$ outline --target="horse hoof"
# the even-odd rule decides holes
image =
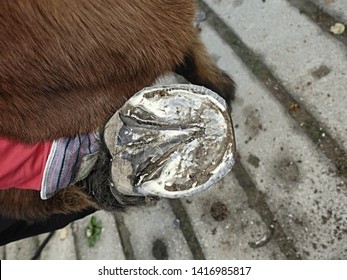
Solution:
[[[225,101],[214,92],[206,88],[194,85],[166,85],[146,88],[136,94],[126,102],[124,106],[116,112],[106,125],[104,133],[105,142],[112,156],[112,165],[111,172],[113,183],[111,187],[126,195],[158,196],[169,198],[175,198],[189,196],[207,189],[213,185],[229,172],[235,162],[235,145],[232,121]]]

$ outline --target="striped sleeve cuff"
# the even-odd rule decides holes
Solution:
[[[94,165],[97,159],[100,148],[96,133],[94,132],[85,135],[79,135],[73,138],[61,138],[54,141],[45,167],[41,187],[41,199],[47,199],[51,197],[60,190],[88,176]]]

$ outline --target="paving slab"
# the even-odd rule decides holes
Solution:
[[[5,248],[6,247],[2,246],[0,248],[0,260],[4,260],[5,258]]]
[[[346,24],[347,24],[347,1],[341,0],[310,0],[319,6],[322,9],[326,11],[331,15],[332,15],[338,19]]]
[[[244,191],[239,185],[232,174],[230,172],[222,181],[208,190],[193,197],[185,199],[183,201],[203,250],[206,258],[210,260],[217,259],[286,259],[277,245],[273,240],[259,247],[261,240],[265,240],[270,233],[269,229],[254,210],[249,208],[246,195]]]
[[[38,246],[39,241],[37,237],[29,237],[31,238],[26,238],[18,241],[10,243],[4,246],[2,246],[5,256],[7,260],[26,260],[31,259],[34,255]]]
[[[230,49],[214,32],[208,25],[202,25],[203,31],[202,35],[208,46],[213,50],[213,54],[223,57],[217,61],[223,69],[237,78],[238,92],[233,111],[237,148],[248,171],[254,179],[258,189],[265,193],[269,205],[277,220],[285,230],[289,238],[294,241],[296,247],[301,257],[311,259],[347,259],[347,209],[343,206],[347,204],[347,194],[345,181],[337,176],[335,168],[302,131],[299,125],[289,118],[285,108],[266,91],[260,82],[255,79]]]
[[[346,101],[347,81],[347,47],[322,30],[315,24],[284,0],[272,1],[249,1],[207,0],[205,2],[232,28],[249,48],[255,51],[264,62],[274,71],[276,76],[281,80],[295,98],[304,104],[308,111],[312,113],[318,121],[324,124],[324,128],[347,150],[347,127],[344,123],[347,118]]]
[[[77,258],[84,260],[94,259],[107,260],[124,260],[125,258],[121,244],[114,216],[111,214],[103,211],[99,211],[80,220],[78,220],[72,223],[73,234],[75,239],[75,244],[77,252]],[[86,234],[86,229],[90,223],[90,219],[94,216],[97,222],[101,224],[102,230],[100,235],[100,239],[96,241],[94,245],[89,246],[88,241]]]
[[[130,209],[127,213],[123,215],[125,224],[130,234],[130,238],[136,260],[137,259],[192,259],[193,258],[186,241],[180,229],[180,221],[176,219],[167,200],[166,199],[162,199],[157,202],[139,209]]]
[[[65,227],[56,231],[55,232],[51,239],[44,248],[40,256],[40,260],[75,260],[77,256],[76,255],[76,250],[75,246],[74,239],[72,232],[71,223]],[[42,243],[49,234],[48,233],[38,235],[39,242]]]

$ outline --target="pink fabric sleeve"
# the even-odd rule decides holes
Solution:
[[[17,142],[0,136],[0,189],[16,188],[36,190],[41,190],[41,183],[46,162],[49,155],[52,144],[52,142],[42,142],[31,145]]]

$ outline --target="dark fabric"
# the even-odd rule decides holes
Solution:
[[[49,219],[42,222],[37,222],[29,224],[25,221],[8,219],[0,217],[0,246],[25,238],[34,236],[40,234],[50,232],[64,227],[70,223],[74,221],[82,218],[95,212],[95,209],[89,209],[82,212],[72,214],[68,215],[52,215]]]

